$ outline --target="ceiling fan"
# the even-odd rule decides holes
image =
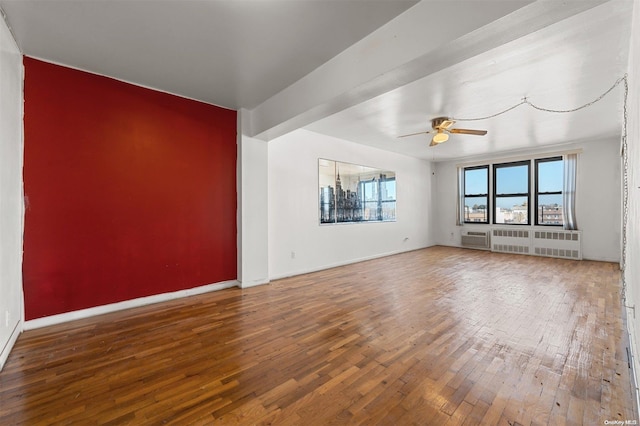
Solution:
[[[461,129],[457,128],[451,128],[455,123],[455,121],[447,117],[438,117],[431,120],[432,128],[434,130],[420,132],[398,136],[399,138],[425,134],[435,133],[432,138],[431,142],[429,146],[435,146],[441,143],[446,142],[449,138],[449,133],[453,133],[482,136],[487,134],[486,130]]]

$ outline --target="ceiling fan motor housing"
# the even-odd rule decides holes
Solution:
[[[438,117],[432,119],[432,128],[436,129],[441,128],[446,128],[450,127],[453,123],[454,122],[447,117]]]

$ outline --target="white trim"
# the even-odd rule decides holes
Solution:
[[[10,354],[13,347],[22,331],[21,326],[21,321],[17,322],[7,343],[4,347],[0,353],[0,372],[5,364]]]
[[[422,249],[433,246],[438,244],[432,244],[427,246],[414,248],[407,250],[398,250],[390,252],[368,256],[330,264],[312,268],[308,268],[282,274],[271,276],[271,280],[276,280],[309,273],[321,271],[333,268],[361,262],[381,258]]]
[[[236,286],[239,286],[239,282],[235,280],[226,281],[173,292],[154,295],[124,301],[95,307],[54,315],[36,319],[24,321],[24,330],[30,330],[80,319],[131,308],[143,306],[205,293],[224,289]]]
[[[271,280],[267,279],[258,279],[260,280],[247,281],[243,281],[239,283],[239,287],[243,289],[244,289],[261,285],[269,284]]]

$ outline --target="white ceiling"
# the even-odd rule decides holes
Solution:
[[[554,109],[572,109],[596,99],[626,73],[633,0],[574,0],[569,2],[518,0],[421,1],[381,0],[211,0],[207,1],[151,0],[0,0],[21,49],[25,54],[234,109],[244,109],[252,124],[251,135],[268,140],[299,127],[317,132],[421,158],[438,161],[559,145],[581,140],[612,140],[621,133],[623,85],[619,85],[600,101],[577,112],[562,114],[543,113],[525,105],[492,119],[468,122],[458,121],[455,127],[487,129],[486,137],[453,135],[447,143],[428,149],[429,135],[398,139],[398,135],[428,130],[432,117],[476,118],[495,114],[520,102],[524,97],[539,106]]]
[[[321,0],[1,0],[0,5],[5,12],[15,37],[24,54],[35,57],[173,93],[232,109],[246,108],[251,109],[305,75],[416,3],[418,0],[347,1]]]
[[[615,1],[591,9],[412,82],[306,126],[309,130],[422,158],[440,160],[458,158],[473,158],[497,152],[512,152],[586,140],[595,141],[620,137],[622,121],[624,85],[621,81],[610,93],[592,106],[570,113],[552,113],[539,111],[526,104],[494,118],[476,121],[458,121],[454,127],[489,130],[486,136],[451,135],[448,142],[431,148],[426,148],[432,135],[421,135],[398,139],[399,135],[431,130],[430,118],[441,116],[472,119],[491,116],[520,103],[525,97],[534,105],[553,110],[570,110],[592,102],[609,89],[625,74],[628,60],[631,2]]]

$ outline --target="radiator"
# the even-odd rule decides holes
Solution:
[[[469,231],[461,235],[461,243],[463,247],[476,248],[489,248],[489,240],[487,232],[473,231]]]
[[[581,246],[581,231],[554,230],[552,231],[534,231],[532,243],[534,254],[542,256],[555,257],[579,260],[582,259]]]
[[[520,229],[513,227],[508,228],[493,228],[491,231],[491,250],[497,252],[527,254],[550,257],[554,257],[578,260],[582,259],[581,244],[581,231],[569,231],[558,229],[548,231],[544,230],[538,230]]]
[[[511,253],[530,254],[530,236],[531,232],[530,230],[516,229],[511,228],[509,229],[497,228],[492,230],[492,251],[498,252]]]

